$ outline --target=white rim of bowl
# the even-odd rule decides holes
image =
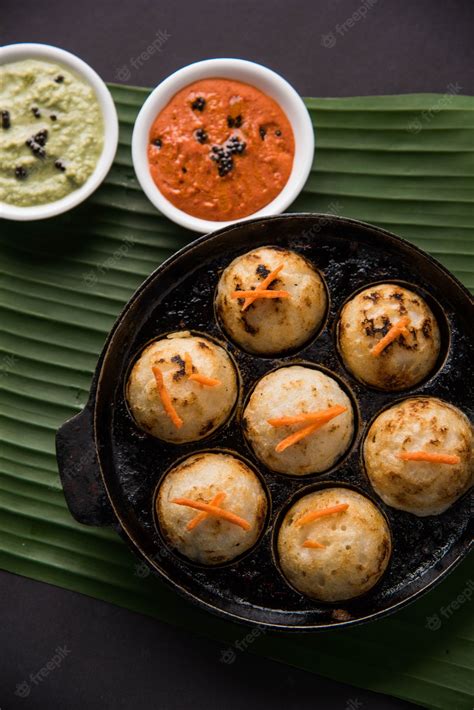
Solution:
[[[18,221],[37,220],[52,217],[68,211],[82,202],[96,190],[105,178],[113,162],[118,144],[118,117],[113,99],[105,83],[92,67],[75,55],[63,49],[48,44],[32,43],[18,43],[4,46],[0,48],[0,66],[7,63],[30,59],[39,59],[60,64],[74,72],[92,86],[97,98],[103,116],[104,130],[104,142],[103,149],[93,172],[83,185],[59,200],[43,204],[23,207],[0,201],[0,217]]]
[[[177,224],[197,232],[206,233],[238,222],[281,213],[294,201],[304,186],[312,167],[314,152],[314,133],[311,119],[302,99],[292,86],[278,74],[266,67],[247,60],[228,58],[220,58],[201,61],[185,66],[168,77],[155,88],[142,106],[135,123],[132,139],[132,155],[135,172],[141,186],[150,201],[159,211]],[[150,174],[147,153],[150,128],[157,115],[169,102],[176,93],[193,82],[206,78],[227,78],[247,83],[264,92],[276,101],[285,113],[292,126],[295,140],[295,154],[291,174],[285,186],[275,199],[263,208],[254,213],[243,218],[227,221],[214,221],[197,218],[177,208],[159,191]]]

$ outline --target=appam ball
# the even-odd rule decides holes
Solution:
[[[243,415],[243,429],[246,437],[257,457],[269,468],[275,471],[297,476],[326,471],[343,455],[350,445],[354,431],[354,416],[351,401],[336,380],[320,371],[310,367],[295,365],[278,369],[264,376],[257,384],[249,399]],[[276,446],[285,438],[304,426],[303,424],[273,427],[268,420],[288,416],[317,412],[337,405],[347,408],[344,412],[332,419],[308,436],[281,452],[276,452]]]
[[[159,488],[156,500],[156,511],[160,529],[168,544],[190,560],[205,565],[215,565],[227,562],[249,550],[258,540],[265,521],[267,509],[267,498],[259,478],[243,461],[229,454],[219,453],[199,453],[189,457],[169,471]],[[193,529],[187,527],[201,511],[172,501],[176,499],[186,499],[211,504],[218,494],[225,494],[219,506],[237,516],[248,524],[248,529],[244,529],[238,525],[220,517],[208,516]]]
[[[179,333],[174,333],[153,342],[145,348],[131,370],[126,389],[126,396],[132,414],[138,426],[154,437],[177,444],[199,440],[213,432],[227,420],[233,408],[238,395],[238,384],[236,370],[230,357],[223,347],[202,336],[195,336],[186,331]],[[183,424],[178,428],[173,422],[166,410],[156,382],[152,367],[158,367],[162,373],[164,384],[169,394],[172,405]],[[216,386],[206,386],[190,379],[186,373],[185,360],[186,354],[191,357],[193,372],[219,381]]]
[[[427,377],[434,368],[438,358],[440,349],[440,332],[435,316],[426,302],[420,295],[396,284],[383,284],[370,287],[355,296],[343,306],[338,326],[339,348],[345,364],[355,377],[364,383],[386,391],[397,391],[414,386]],[[376,356],[372,350],[387,333],[393,325],[405,318],[409,319],[405,331],[399,335]]]
[[[337,602],[357,597],[369,591],[380,579],[388,565],[392,547],[390,531],[385,517],[369,499],[354,490],[341,487],[334,487],[320,490],[301,497],[287,512],[278,533],[278,555],[282,572],[292,586],[305,595],[321,602]],[[346,504],[347,509],[317,518],[304,524],[299,523],[306,514]],[[307,541],[318,547],[306,547]]]
[[[307,259],[292,251],[275,247],[261,247],[234,259],[224,271],[219,281],[216,300],[216,310],[224,328],[232,340],[245,350],[255,354],[268,355],[280,353],[303,345],[313,336],[322,323],[327,307],[327,295],[321,276]],[[231,293],[241,290],[254,290],[276,269],[281,266],[281,270],[276,277],[266,288],[270,290],[286,291],[290,297],[271,299],[261,298],[254,301],[246,310],[242,310],[245,299],[233,298]]]
[[[366,470],[373,488],[387,505],[421,517],[441,514],[469,489],[473,481],[473,429],[467,417],[453,405],[432,397],[409,398],[382,412],[372,423],[365,439],[363,452]],[[460,461],[453,464],[419,460],[405,460],[398,455],[409,452],[425,452],[452,456]]]

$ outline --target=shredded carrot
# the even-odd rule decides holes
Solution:
[[[209,517],[209,512],[201,512],[187,524],[187,530],[191,531],[207,518]],[[219,492],[211,501],[211,505],[219,507],[223,501],[226,494],[223,492]]]
[[[379,356],[385,348],[399,336],[399,335],[407,333],[406,326],[410,323],[410,319],[406,316],[404,316],[392,326],[386,334],[376,345],[372,347],[370,351],[373,356]]]
[[[166,413],[176,427],[179,428],[183,425],[183,421],[176,411],[173,405],[167,388],[164,382],[163,375],[160,368],[153,365],[152,369],[155,379],[159,395]]]
[[[297,443],[304,438],[305,438],[313,433],[319,428],[320,424],[312,424],[302,428],[280,441],[275,448],[276,453],[281,453],[289,447]]]
[[[196,373],[197,374],[191,374],[189,377],[190,380],[195,381],[202,385],[212,387],[222,384],[219,379],[208,377],[204,375]]]
[[[325,545],[313,540],[308,539],[303,543],[303,547],[307,548],[316,549],[321,549],[325,548]]]
[[[280,441],[275,448],[276,453],[281,453],[289,447],[297,443],[304,438],[312,434],[321,427],[335,417],[344,412],[348,408],[337,405],[313,414],[313,419],[305,419],[311,422],[309,425],[301,428]],[[267,421],[273,426],[284,426],[302,421],[298,417],[306,415],[297,415],[297,417],[284,417],[277,419]]]
[[[323,425],[335,417],[347,410],[347,407],[339,405],[335,405],[323,410],[291,416],[284,416],[267,420],[271,426],[276,427],[290,426],[294,424],[304,423],[311,424],[318,424]]]
[[[185,365],[185,374],[190,380],[195,381],[202,385],[213,387],[222,383],[219,379],[211,378],[201,374],[197,373],[193,373],[193,366],[191,357],[189,353],[186,353],[184,357]]]
[[[277,277],[285,264],[281,264],[275,269],[256,287],[251,296],[247,297],[242,307],[242,312],[246,310],[258,297],[257,291],[262,290],[266,290],[270,285]]]
[[[190,377],[193,373],[193,367],[191,355],[189,353],[185,353],[184,359],[185,363],[185,373],[187,377]]]
[[[397,455],[400,459],[408,461],[421,461],[435,463],[448,464],[452,465],[460,463],[461,459],[458,455],[453,455],[438,453],[434,453],[423,451],[417,451],[413,452],[401,452]]]
[[[281,298],[288,298],[290,295],[288,291],[282,290],[271,290],[258,289],[252,290],[233,291],[231,294],[231,298],[235,299],[240,298],[250,298],[256,296],[253,300],[264,298],[272,299]]]
[[[174,499],[172,502],[176,504],[186,506],[205,512],[213,516],[222,518],[233,524],[237,525],[246,531],[250,530],[251,526],[245,519],[229,511],[212,504],[208,504],[183,497]]]
[[[347,510],[350,505],[345,503],[309,512],[305,514],[300,518],[296,521],[295,525],[300,526],[312,522],[318,518],[323,517]]]

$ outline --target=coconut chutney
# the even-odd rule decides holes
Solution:
[[[104,135],[103,117],[95,92],[90,85],[68,69],[58,64],[34,59],[28,59],[0,66],[0,201],[22,207],[43,204],[59,200],[84,184],[93,172],[103,149]]]

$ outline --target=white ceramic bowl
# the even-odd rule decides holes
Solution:
[[[50,45],[31,43],[21,43],[0,47],[0,65],[27,59],[37,59],[59,64],[71,70],[91,85],[94,90],[103,115],[104,127],[104,146],[94,171],[83,185],[66,196],[53,202],[32,206],[22,207],[0,202],[0,217],[22,221],[43,219],[60,214],[78,205],[94,192],[106,176],[111,166],[116,152],[118,140],[118,117],[111,94],[102,79],[90,66],[73,54],[67,51]]]
[[[135,122],[132,140],[132,156],[136,175],[141,186],[153,205],[174,222],[194,231],[205,233],[241,220],[223,221],[204,220],[190,215],[174,206],[159,190],[151,177],[147,155],[150,129],[157,115],[169,102],[176,93],[193,82],[206,78],[225,78],[244,82],[257,88],[275,100],[283,110],[292,126],[295,140],[295,152],[293,166],[288,182],[275,199],[263,208],[243,219],[248,219],[281,213],[293,202],[303,187],[310,172],[314,154],[314,132],[309,114],[301,98],[289,83],[270,69],[255,63],[241,59],[224,58],[201,61],[191,64],[175,72],[156,87],[145,102]]]

